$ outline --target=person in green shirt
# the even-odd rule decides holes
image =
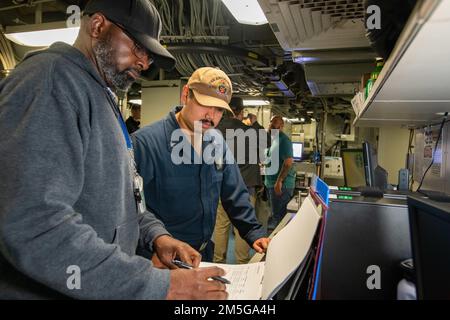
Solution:
[[[268,230],[269,234],[273,231],[283,218],[287,212],[287,205],[292,198],[295,186],[295,172],[293,168],[293,150],[292,143],[288,136],[281,131],[284,127],[284,122],[281,116],[274,116],[271,121],[270,126],[271,135],[273,140],[271,146],[267,151],[267,163],[279,164],[276,174],[269,174],[265,176],[265,185],[268,191],[268,194],[271,206],[272,215],[269,219],[268,224]],[[275,133],[276,129],[279,132],[278,137]],[[274,158],[278,156],[278,161]]]

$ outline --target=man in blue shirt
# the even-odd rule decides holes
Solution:
[[[134,134],[135,146],[135,157],[138,169],[144,180],[144,187],[147,207],[164,223],[166,228],[174,237],[186,242],[201,253],[204,261],[212,261],[214,247],[211,239],[215,223],[219,197],[230,219],[241,235],[257,252],[265,252],[269,241],[265,236],[264,228],[257,221],[254,209],[249,200],[249,194],[232,154],[228,149],[220,133],[214,129],[221,119],[225,109],[231,111],[229,104],[232,93],[231,81],[223,71],[215,68],[205,67],[195,71],[183,89],[181,99],[182,106],[176,107],[166,118],[139,130]],[[207,157],[211,150],[215,150],[213,157]]]
[[[267,162],[274,166],[278,166],[275,174],[269,174],[265,175],[265,185],[268,191],[272,211],[272,215],[269,219],[268,224],[268,233],[272,232],[284,217],[287,211],[287,205],[292,197],[295,186],[295,172],[292,166],[293,164],[293,150],[292,143],[286,134],[283,134],[284,122],[281,116],[274,116],[271,121],[270,128],[273,139],[271,146],[267,153]],[[278,136],[274,134],[276,129],[279,133]],[[276,161],[274,157],[277,157]]]

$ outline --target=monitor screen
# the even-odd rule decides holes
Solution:
[[[303,152],[303,143],[299,142],[294,142],[292,143],[293,147],[293,157],[295,161],[299,161],[302,160]]]
[[[371,187],[375,186],[374,183],[374,171],[377,165],[377,156],[375,151],[370,143],[364,141],[363,145],[363,149],[364,163],[365,173],[366,185]]]
[[[418,196],[408,197],[409,216],[414,266],[416,275],[416,285],[417,295],[419,299],[450,299],[450,203],[437,202]]]
[[[370,143],[364,141],[363,146],[363,156],[365,173],[365,177],[366,185],[370,187],[375,187],[384,190],[387,188],[387,176],[388,174],[386,170],[380,166],[379,167],[377,156],[377,152]]]
[[[341,154],[343,162],[344,172],[345,185],[348,187],[360,187],[365,186],[366,183],[365,179],[364,168],[363,153],[362,149],[342,149]]]

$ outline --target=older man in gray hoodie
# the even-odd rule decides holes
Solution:
[[[73,47],[59,42],[45,50],[29,54],[0,86],[0,299],[35,299],[58,298],[102,299],[222,299],[227,297],[224,284],[209,278],[225,274],[223,270],[218,268],[164,270],[155,268],[149,260],[136,254],[137,250],[150,256],[154,251],[165,265],[174,268],[171,262],[175,256],[196,266],[200,263],[200,255],[188,245],[172,238],[159,220],[146,210],[142,198],[142,182],[134,167],[132,146],[112,90],[127,90],[140,73],[148,69],[153,59],[158,66],[172,68],[175,59],[159,44],[161,20],[154,6],[145,0],[125,0],[117,1],[93,0],[87,5],[78,37]]]

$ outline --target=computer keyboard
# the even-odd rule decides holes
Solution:
[[[366,186],[364,187],[358,188],[358,192],[359,190],[361,192],[361,196],[371,197],[382,198],[383,196],[383,191],[380,189],[376,187],[372,187]]]
[[[417,192],[419,192],[424,195],[426,196],[431,200],[432,200],[440,202],[450,202],[450,195],[447,194],[442,192],[429,190],[421,190]]]

